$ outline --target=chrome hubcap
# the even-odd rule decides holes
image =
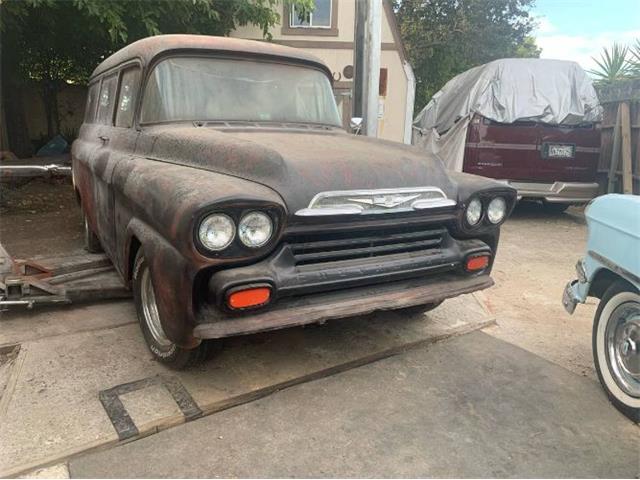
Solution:
[[[143,313],[146,324],[154,340],[160,345],[167,348],[173,344],[166,336],[162,327],[160,320],[156,302],[155,294],[151,280],[151,276],[148,268],[145,268],[142,274],[141,283],[141,300]]]
[[[633,302],[628,302],[617,307],[609,318],[605,334],[607,361],[613,377],[620,388],[629,395],[635,397],[640,397],[640,304]]]

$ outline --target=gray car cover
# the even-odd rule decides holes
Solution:
[[[464,154],[464,144],[470,118],[476,113],[499,123],[512,123],[519,120],[535,121],[553,125],[561,124],[568,125],[599,121],[601,114],[601,108],[591,80],[576,62],[544,59],[500,59],[471,69],[451,79],[431,100],[416,117],[413,123],[413,142],[440,156],[449,169],[461,172]]]

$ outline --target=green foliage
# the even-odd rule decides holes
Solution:
[[[515,54],[514,56],[518,58],[538,58],[542,51],[535,42],[535,37],[530,36],[526,36],[521,44],[516,47]]]
[[[68,80],[74,82],[84,82],[92,70],[103,58],[127,44],[143,37],[165,33],[197,33],[213,35],[226,35],[239,25],[253,24],[259,26],[267,38],[269,29],[280,20],[276,8],[277,0],[145,0],[141,1],[121,0],[3,0],[0,4],[0,26],[3,37],[3,50],[22,53],[9,59],[14,65],[3,63],[3,67],[19,67],[15,71],[28,78],[35,80]],[[287,0],[308,7],[313,0]]]
[[[269,29],[279,21],[277,9],[278,0],[0,0],[0,33],[2,37],[2,70],[3,100],[14,87],[28,81],[34,82],[40,87],[47,114],[49,137],[59,132],[56,92],[66,83],[86,83],[92,71],[103,59],[127,44],[144,37],[165,33],[193,33],[213,35],[228,35],[235,27],[250,24],[259,26],[264,36],[269,39]],[[306,9],[312,8],[313,0],[284,0]]]
[[[630,66],[627,58],[629,53],[629,48],[615,42],[611,48],[604,47],[599,59],[592,57],[598,66],[598,69],[588,71],[597,78],[597,82],[604,84],[608,84],[628,77],[630,72]]]
[[[640,39],[636,39],[635,44],[629,47],[615,42],[610,48],[604,47],[599,58],[592,57],[596,63],[598,68],[588,72],[596,78],[596,83],[600,85],[610,85],[622,81],[640,78]]]
[[[640,39],[636,39],[635,43],[629,48],[630,56],[628,62],[629,62],[630,74],[633,78],[640,78]]]
[[[416,108],[422,108],[436,91],[454,76],[470,68],[498,58],[513,57],[539,57],[540,51],[530,34],[536,24],[528,11],[533,5],[534,0],[393,0],[404,43],[417,80],[416,91]]]

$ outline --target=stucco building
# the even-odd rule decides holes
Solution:
[[[354,39],[356,12],[356,0],[315,0],[315,9],[308,18],[301,17],[295,8],[282,3],[278,6],[281,17],[281,24],[271,28],[273,42],[306,50],[323,60],[333,72],[334,82],[334,91],[343,120],[344,125],[347,126],[352,112],[354,57]],[[383,5],[381,30],[380,89],[378,137],[399,142],[410,143],[415,84],[413,73],[407,60],[393,10],[388,0],[381,0]],[[262,31],[257,27],[248,25],[235,30],[231,36],[249,39],[263,40]]]

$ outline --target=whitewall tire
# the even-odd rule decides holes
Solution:
[[[595,366],[601,383],[613,404],[623,413],[636,422],[640,422],[640,294],[629,285],[623,282],[616,282],[605,293],[597,309],[594,321],[592,343]]]

